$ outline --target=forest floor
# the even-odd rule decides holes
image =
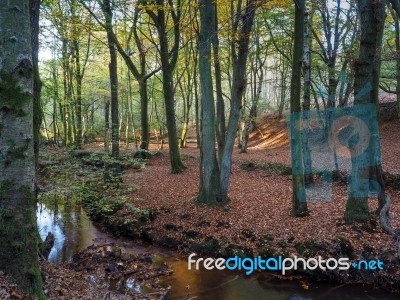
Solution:
[[[384,264],[384,271],[313,272],[301,274],[319,280],[368,284],[394,291],[400,291],[399,259],[396,254],[396,242],[380,228],[378,217],[375,213],[369,222],[362,224],[347,224],[343,218],[347,196],[347,186],[339,181],[333,181],[332,200],[327,202],[308,202],[310,215],[302,218],[294,218],[290,216],[292,194],[290,170],[290,153],[287,128],[284,120],[271,119],[263,122],[251,135],[247,153],[239,153],[239,149],[234,149],[229,195],[230,201],[226,206],[212,208],[195,203],[199,179],[199,151],[194,143],[188,143],[188,147],[180,150],[186,169],[182,174],[171,174],[168,156],[168,144],[160,152],[156,144],[152,144],[150,149],[158,154],[123,172],[123,182],[117,189],[101,190],[99,195],[104,196],[101,209],[91,206],[92,197],[85,205],[90,216],[116,234],[145,240],[155,244],[175,250],[185,256],[193,252],[207,256],[256,256],[271,257],[296,255],[302,257],[328,256],[333,257],[346,256],[353,260],[368,259],[380,259]],[[104,276],[105,268],[115,263],[115,255],[104,255],[104,248],[92,248],[77,256],[74,264],[55,265],[42,261],[46,292],[51,299],[123,299],[126,295],[117,291],[108,291],[106,286],[100,287],[93,283],[93,275]],[[384,172],[400,175],[400,121],[392,121],[380,125]],[[79,171],[71,171],[63,165],[51,171],[55,162],[62,164],[66,159],[66,152],[51,148],[47,152],[50,157],[59,157],[45,167],[39,179],[50,181],[59,176],[62,182],[65,178],[56,172],[66,171],[66,177],[84,178]],[[142,270],[148,285],[158,286],[152,274],[168,275],[169,269],[154,269],[139,257],[126,257],[126,269],[114,271],[113,276],[124,276],[125,272],[133,272],[132,267]],[[399,179],[387,189],[393,201],[390,211],[390,224],[396,231],[400,230],[400,203]],[[0,299],[3,293],[11,299],[26,299],[6,277],[4,273],[0,273]],[[85,150],[98,153],[103,149],[102,143],[94,143],[86,146]],[[143,295],[143,299],[162,298],[166,289],[160,288],[155,295]],[[372,213],[377,209],[377,199],[370,199],[369,204]],[[131,156],[134,151],[121,146],[121,152]],[[98,261],[96,269],[88,261]],[[89,169],[86,161],[81,170]],[[128,218],[133,215],[138,217],[132,221]],[[90,189],[85,191],[92,195]],[[141,299],[137,293],[136,298]]]

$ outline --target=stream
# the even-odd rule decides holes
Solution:
[[[51,204],[38,204],[37,217],[39,231],[43,240],[50,231],[55,235],[55,243],[49,256],[49,261],[59,263],[71,261],[74,254],[85,249],[92,244],[97,245],[116,243],[120,245],[124,253],[152,253],[154,264],[166,262],[172,266],[174,274],[163,279],[162,282],[167,286],[172,286],[167,299],[186,299],[188,294],[198,300],[229,300],[262,299],[280,300],[287,299],[299,300],[324,299],[347,299],[352,300],[363,299],[399,299],[399,295],[393,294],[383,291],[364,287],[360,285],[343,285],[323,283],[313,283],[308,288],[303,287],[301,282],[294,280],[286,280],[278,279],[268,273],[260,273],[250,276],[244,274],[227,271],[209,270],[187,270],[187,258],[178,256],[175,252],[114,236],[104,231],[98,226],[90,221],[82,207],[78,206],[64,205],[56,200]]]

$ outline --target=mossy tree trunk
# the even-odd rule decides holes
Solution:
[[[1,239],[0,248],[0,269],[12,275],[21,288],[40,299],[45,299],[43,291],[38,259],[38,234],[36,220],[35,173],[33,126],[33,81],[35,76],[32,57],[30,14],[30,2],[23,0],[5,1],[0,8],[0,33],[3,42],[0,48],[0,117],[0,232]]]
[[[354,87],[355,99],[355,105],[373,103],[378,108],[378,102],[379,80],[381,60],[380,56],[382,45],[383,32],[385,20],[385,1],[381,0],[358,0],[357,6],[360,16],[361,33],[360,42],[359,59],[354,63],[355,73]],[[375,181],[379,184],[379,207],[383,206],[385,189],[382,177],[382,168],[375,149],[381,148],[375,143],[380,143],[379,139],[371,138],[369,149],[372,149],[368,155],[352,155],[352,172],[350,180],[350,190],[348,200],[346,205],[345,218],[349,221],[365,221],[369,219],[370,215],[368,204],[368,199],[370,188],[369,178]],[[365,93],[361,92],[366,86],[371,86],[370,91]],[[372,127],[369,123],[368,128]]]

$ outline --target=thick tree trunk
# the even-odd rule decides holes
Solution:
[[[354,83],[355,101],[355,107],[359,104],[363,104],[374,103],[378,110],[379,73],[380,75],[380,57],[385,17],[385,2],[382,0],[359,0],[357,4],[360,15],[361,34],[359,58],[355,63],[355,79]],[[349,221],[365,221],[369,219],[370,215],[368,204],[368,196],[370,188],[369,179],[375,180],[378,184],[380,189],[379,193],[380,207],[383,207],[384,201],[384,186],[382,178],[382,168],[379,161],[379,154],[375,153],[375,149],[380,149],[379,140],[373,137],[370,141],[369,149],[372,149],[368,155],[352,155],[352,173],[350,179],[350,186],[349,197],[346,205],[345,218]],[[360,92],[368,86],[372,86],[371,90],[365,93]]]
[[[293,189],[292,210],[291,214],[296,217],[306,215],[308,212],[304,186],[304,179],[302,147],[302,136],[299,130],[296,130],[296,124],[300,119],[301,105],[300,107],[301,87],[301,71],[303,56],[304,22],[305,0],[300,0],[295,2],[295,20],[294,45],[302,45],[298,47],[294,46],[292,71],[290,104],[291,105],[290,131],[292,163],[292,183]]]
[[[201,92],[202,117],[201,120],[201,145],[200,152],[201,156],[200,169],[200,183],[199,194],[197,198],[198,202],[206,203],[213,206],[219,202],[218,196],[219,188],[218,166],[216,157],[215,144],[215,115],[214,98],[210,58],[211,56],[211,43],[212,37],[215,32],[215,27],[213,23],[215,11],[215,7],[212,0],[200,0],[200,22],[199,47],[199,68]]]
[[[0,48],[0,104],[0,151],[1,155],[0,160],[0,269],[12,275],[21,288],[40,299],[45,298],[42,288],[42,281],[38,259],[38,234],[36,220],[36,202],[33,118],[33,85],[35,73],[32,57],[30,15],[30,2],[23,0],[16,0],[3,2],[0,11],[0,33],[3,42]]]

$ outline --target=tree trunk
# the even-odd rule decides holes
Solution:
[[[149,10],[147,12],[156,25],[159,39],[159,51],[161,63],[162,77],[167,128],[168,132],[169,152],[172,173],[181,173],[185,168],[180,156],[175,117],[175,106],[173,78],[173,72],[177,62],[180,37],[180,26],[181,2],[177,0],[177,8],[173,7],[173,2],[164,3],[164,0],[157,0],[157,4],[161,6],[168,5],[170,10],[161,9],[157,11],[157,14]],[[174,23],[173,32],[173,46],[169,50],[169,31],[167,27],[166,12],[168,10]]]
[[[150,138],[150,128],[148,120],[148,101],[147,84],[147,80],[145,81],[139,81],[140,100],[141,110],[141,122],[142,138],[140,146],[140,149],[144,149],[148,150],[149,146]]]
[[[395,40],[397,57],[396,58],[396,105],[397,115],[400,120],[400,33],[399,16],[393,11],[392,10],[392,15],[394,19],[395,27]]]
[[[76,0],[72,0],[70,6],[71,4],[71,31],[73,40],[72,43],[72,48],[73,56],[75,67],[75,71],[74,75],[76,83],[76,93],[75,114],[76,124],[75,147],[78,149],[82,149],[83,145],[82,138],[83,129],[82,122],[82,85],[83,77],[81,64],[80,59],[80,45],[78,39],[79,34],[77,26],[78,26],[79,18],[76,14],[77,2]]]
[[[303,60],[303,70],[304,84],[303,107],[303,111],[305,112],[303,115],[304,121],[308,126],[309,115],[311,100],[311,93],[310,95],[311,87],[311,43],[312,41],[309,34],[311,27],[309,17],[309,13],[305,5],[304,14],[304,37],[303,41],[304,45]],[[307,131],[303,131],[302,141],[303,145],[302,144],[304,171],[304,180],[306,185],[313,183],[312,166],[311,154],[310,152],[307,134]]]
[[[196,142],[197,148],[200,148],[201,137],[200,136],[200,129],[199,110],[199,105],[198,86],[198,76],[197,71],[193,78],[194,89],[195,109],[195,118],[196,138]],[[194,68],[197,69],[198,65],[198,56],[194,50]]]
[[[115,158],[119,156],[119,124],[118,101],[118,83],[117,60],[117,55],[114,43],[114,39],[109,29],[107,31],[108,44],[110,56],[109,70],[111,90],[111,132],[112,154]],[[105,16],[106,22],[106,27],[110,29],[112,28],[112,21],[113,15],[110,0],[104,0],[102,8]]]
[[[228,199],[228,193],[229,181],[231,173],[232,158],[232,154],[238,125],[243,93],[244,93],[246,86],[246,70],[248,53],[250,36],[254,19],[256,7],[254,1],[255,0],[249,0],[242,16],[241,17],[243,23],[239,34],[237,58],[234,58],[234,62],[233,79],[231,95],[231,107],[226,135],[226,139],[224,149],[220,163],[220,192],[218,196],[220,202],[225,203]]]
[[[385,2],[382,0],[359,0],[357,3],[360,14],[361,33],[360,44],[359,57],[354,66],[355,70],[354,90],[355,96],[355,109],[358,104],[364,104],[373,103],[378,108],[379,74],[380,76],[380,56],[382,45],[383,32],[385,19]],[[380,187],[379,196],[380,207],[383,207],[384,197],[384,186],[382,178],[382,167],[378,160],[380,156],[374,149],[380,149],[379,140],[372,136],[369,147],[370,151],[369,155],[352,155],[352,171],[350,179],[349,196],[346,206],[345,217],[347,221],[365,221],[370,218],[370,214],[368,204],[368,196],[370,189],[370,178],[376,181]],[[370,91],[362,92],[367,87],[371,87]],[[368,128],[374,125],[368,124]]]
[[[42,122],[43,114],[40,102],[40,95],[41,91],[42,83],[40,79],[38,61],[39,37],[39,14],[40,0],[29,0],[30,8],[30,15],[31,35],[32,55],[33,71],[34,75],[33,88],[33,115],[34,137],[34,149],[36,165],[36,169],[38,166],[39,147],[40,141],[40,127]]]
[[[254,70],[255,75],[254,78],[254,82],[253,84],[258,87],[256,87],[255,94],[253,95],[252,104],[250,110],[248,119],[246,122],[244,127],[243,138],[241,146],[241,153],[247,153],[247,150],[249,135],[252,130],[253,124],[255,123],[254,121],[256,117],[257,108],[259,99],[262,91],[262,85],[264,77],[263,65],[260,66],[258,66],[256,70]],[[260,72],[259,76],[258,77],[257,75],[258,71]],[[258,78],[258,83],[256,82],[257,76]]]
[[[58,79],[55,66],[54,66],[52,71],[53,87],[54,94],[53,105],[52,122],[53,120],[53,141],[55,145],[58,145],[59,135],[58,137],[57,122],[57,105],[59,98],[58,83]]]
[[[295,125],[300,119],[301,108],[300,104],[301,90],[301,71],[303,56],[303,46],[293,46],[293,55],[292,74],[290,94],[291,113],[290,120],[290,138],[292,161],[292,184],[293,188],[292,209],[291,215],[297,217],[307,215],[308,211],[307,206],[304,184],[302,145],[302,136],[300,131],[295,129],[298,127]],[[305,0],[299,0],[295,2],[295,20],[294,45],[303,45],[304,35],[304,20]]]
[[[216,157],[215,144],[215,116],[214,97],[210,57],[211,59],[211,42],[213,34],[215,34],[215,27],[213,23],[215,11],[215,7],[212,0],[200,0],[200,21],[199,46],[199,67],[201,94],[202,115],[201,120],[201,134],[200,153],[201,157],[200,166],[200,183],[199,194],[197,198],[198,202],[206,203],[213,206],[219,202],[218,194],[219,188],[218,166]]]
[[[226,129],[225,122],[225,107],[222,90],[222,79],[220,63],[219,50],[218,24],[218,11],[217,6],[215,3],[214,6],[215,12],[213,17],[214,19],[214,28],[209,29],[214,31],[214,36],[210,37],[212,40],[214,61],[215,77],[215,82],[217,101],[216,108],[216,131],[218,146],[218,157],[221,162],[225,142],[225,133]],[[211,19],[207,21],[210,22]]]
[[[104,144],[106,153],[109,153],[109,146],[110,138],[109,140],[110,126],[110,117],[109,119],[110,111],[110,103],[109,99],[105,99],[105,113],[104,111],[105,123],[104,140]]]
[[[32,51],[31,40],[30,7],[29,1],[21,0],[3,2],[0,11],[0,33],[3,41],[0,50],[0,59],[2,63],[0,67],[0,136],[1,140],[0,147],[1,156],[0,161],[0,269],[12,275],[21,288],[30,294],[36,296],[40,299],[45,299],[42,287],[42,281],[38,258],[38,235],[36,220],[35,160],[34,151],[33,110],[33,87],[35,74],[34,63],[31,53],[36,53],[37,49]]]

